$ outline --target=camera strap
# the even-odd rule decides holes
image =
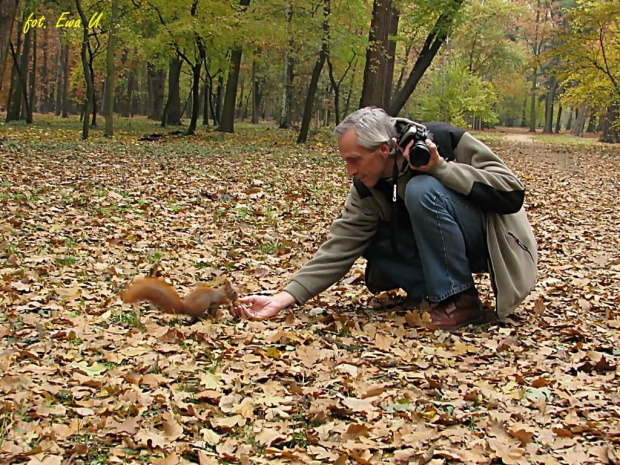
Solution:
[[[393,251],[396,252],[397,250],[397,241],[396,234],[398,223],[397,224],[398,208],[397,202],[398,192],[398,186],[399,170],[397,160],[397,153],[395,153],[394,156],[393,175],[392,179],[393,187],[392,197],[391,232],[391,239]]]

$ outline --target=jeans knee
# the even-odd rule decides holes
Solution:
[[[414,177],[407,183],[405,194],[405,204],[409,213],[419,209],[426,209],[435,201],[443,186],[441,182],[432,176],[428,175],[419,175]]]

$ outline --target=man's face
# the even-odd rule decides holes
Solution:
[[[383,143],[376,149],[371,151],[366,148],[359,145],[357,136],[353,127],[341,136],[338,142],[338,146],[341,157],[345,163],[349,177],[357,177],[366,187],[374,187],[381,178],[389,175],[385,174],[389,152],[389,147],[387,143]]]

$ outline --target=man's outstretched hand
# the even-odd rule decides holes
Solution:
[[[273,317],[283,309],[294,304],[295,300],[293,296],[287,292],[283,291],[271,296],[265,296],[255,295],[244,297],[238,300],[242,304],[235,307],[235,311],[237,315],[246,317],[252,319],[267,319]]]

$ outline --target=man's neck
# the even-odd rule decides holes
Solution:
[[[382,178],[392,178],[393,174],[394,158],[390,157],[387,162],[383,173],[382,174]],[[399,173],[401,173],[405,160],[402,154],[399,150],[396,156],[396,161],[398,168]]]

